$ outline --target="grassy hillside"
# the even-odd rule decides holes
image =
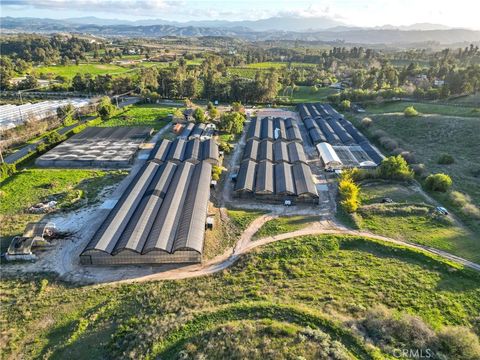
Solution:
[[[471,228],[476,234],[478,240],[480,232],[480,219],[478,211],[474,209],[480,205],[480,148],[478,137],[480,130],[480,115],[459,117],[460,111],[469,112],[471,108],[462,108],[437,105],[426,105],[430,113],[424,113],[417,117],[408,118],[400,114],[394,114],[390,112],[399,110],[402,105],[391,104],[373,109],[369,108],[367,114],[355,117],[354,121],[358,127],[363,116],[370,116],[373,120],[372,125],[363,131],[373,140],[380,130],[401,149],[411,152],[418,163],[424,164],[425,168],[424,176],[430,173],[447,173],[453,180],[453,190],[468,195],[465,199],[459,194],[455,193],[451,194],[435,193],[434,196],[449,208],[458,209],[457,213]],[[454,161],[451,165],[439,164],[439,158],[445,154],[451,155]],[[426,108],[421,108],[419,103],[417,110],[426,112]],[[446,115],[448,113],[456,116]]]
[[[463,326],[480,335],[478,319],[480,315],[480,274],[451,265],[419,252],[358,237],[342,236],[311,236],[272,244],[245,256],[232,268],[212,276],[178,281],[98,286],[74,286],[60,282],[49,276],[1,279],[2,309],[0,320],[5,329],[2,340],[4,358],[98,359],[103,358],[195,358],[204,356],[221,359],[228,353],[228,358],[289,358],[292,353],[318,359],[389,359],[395,347],[413,346],[412,341],[401,337],[401,333],[383,333],[389,326],[379,328],[372,342],[375,346],[366,346],[363,337],[368,332],[369,309],[379,304],[396,311],[398,319],[405,319],[404,329],[440,334],[446,326]],[[378,340],[385,335],[393,342],[385,343]],[[411,321],[409,316],[419,316]]]

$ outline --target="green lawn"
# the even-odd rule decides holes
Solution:
[[[278,97],[283,98],[288,98],[288,100],[295,103],[310,102],[318,102],[325,101],[328,96],[332,94],[336,93],[336,90],[328,87],[320,88],[316,91],[312,91],[312,87],[308,86],[299,86],[294,91],[292,97],[291,88],[281,89],[278,94]]]
[[[34,72],[38,75],[42,73],[47,74],[51,73],[55,76],[59,75],[64,76],[68,78],[72,78],[78,73],[85,75],[89,73],[93,75],[101,75],[115,73],[120,73],[129,70],[123,67],[111,64],[102,64],[94,63],[92,64],[66,65],[66,66],[59,65],[55,66],[45,66],[34,68]]]
[[[44,215],[30,214],[26,212],[27,208],[41,201],[53,199],[59,202],[58,206],[67,209],[77,206],[76,200],[80,204],[87,202],[94,202],[98,194],[104,187],[116,183],[124,176],[126,172],[112,171],[112,172],[89,170],[65,169],[58,170],[50,169],[34,169],[22,170],[7,179],[0,184],[0,233],[2,237],[2,248],[8,245],[8,241],[12,236],[21,235],[26,224],[31,221],[37,221]]]
[[[461,325],[480,333],[478,318],[480,314],[480,274],[452,266],[431,256],[402,247],[353,236],[309,236],[272,244],[244,256],[231,268],[215,275],[176,281],[149,282],[99,286],[76,286],[60,282],[49,276],[25,276],[13,279],[3,277],[0,283],[1,305],[0,322],[8,325],[2,336],[3,356],[12,358],[91,359],[116,358],[201,358],[202,353],[216,358],[257,358],[271,348],[273,358],[288,358],[293,350],[306,351],[306,359],[338,359],[343,357],[314,355],[322,349],[334,348],[348,353],[347,359],[379,359],[393,358],[382,351],[392,351],[378,343],[367,345],[362,335],[348,330],[363,321],[369,309],[378,305],[419,317],[437,332],[447,325]],[[403,346],[412,346],[411,339]],[[382,334],[383,326],[377,329]]]
[[[257,63],[252,63],[245,66],[249,68],[262,69],[268,69],[273,68],[277,69],[281,68],[286,67],[290,64],[291,64],[292,67],[298,68],[302,67],[304,68],[313,67],[317,64],[306,63],[294,62],[291,63],[285,62],[261,62]]]
[[[392,102],[379,105],[369,105],[366,109],[368,113],[375,114],[379,114],[400,112],[403,113],[404,109],[409,106],[413,106],[418,111],[423,114],[435,114],[449,116],[455,116],[480,118],[480,113],[473,108],[469,107],[463,107],[430,103],[421,103],[398,101],[400,102]]]
[[[142,104],[140,105],[133,105],[130,109],[115,116],[104,122],[99,126],[103,127],[124,126],[146,126],[153,127],[156,131],[165,126],[169,121],[165,119],[169,114],[173,114],[178,108],[160,105],[150,104]]]
[[[274,236],[279,234],[291,232],[299,230],[307,226],[311,223],[319,220],[318,217],[312,216],[303,216],[295,216],[281,217],[275,218],[266,222],[254,235],[254,239],[260,239],[265,237]]]

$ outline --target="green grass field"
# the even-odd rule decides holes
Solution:
[[[81,204],[94,202],[97,196],[102,189],[119,181],[126,173],[115,171],[111,172],[88,170],[64,169],[60,170],[48,169],[38,169],[34,168],[18,172],[0,184],[0,231],[2,242],[2,250],[6,247],[10,238],[16,235],[21,235],[26,224],[32,221],[38,221],[43,215],[26,213],[27,208],[41,201],[56,199],[59,207],[67,210]],[[78,204],[72,201],[78,200]]]
[[[394,102],[377,105],[369,105],[366,109],[368,113],[375,114],[394,113],[398,112],[403,113],[404,109],[409,106],[413,106],[418,111],[423,114],[433,114],[449,116],[469,117],[480,118],[480,113],[473,108],[469,107],[452,106],[432,103],[419,103],[398,101],[400,102]]]
[[[313,67],[317,64],[306,63],[294,62],[291,63],[285,62],[261,62],[257,63],[252,63],[245,66],[249,68],[262,69],[269,69],[273,68],[277,69],[281,68],[286,67],[290,64],[292,66],[290,67],[299,68],[304,68]]]
[[[460,204],[452,198],[452,194],[432,193],[435,198],[452,210],[457,209],[456,213],[474,232],[476,236],[480,239],[480,222],[475,208],[480,206],[480,159],[478,155],[480,151],[478,136],[480,132],[480,117],[462,117],[433,113],[433,111],[440,111],[447,113],[458,112],[458,107],[439,106],[432,105],[429,113],[424,109],[417,108],[426,112],[417,117],[407,118],[401,114],[389,114],[394,110],[391,104],[384,107],[385,113],[381,113],[381,108],[377,107],[375,112],[371,112],[369,107],[367,113],[352,119],[357,126],[363,116],[369,116],[373,119],[373,123],[364,133],[370,137],[378,130],[386,132],[390,138],[397,142],[401,149],[413,152],[417,162],[424,164],[426,171],[425,175],[432,173],[446,173],[453,179],[453,191],[459,191],[471,198],[464,204]],[[454,163],[447,165],[438,164],[438,160],[444,154],[448,154],[454,157]]]
[[[89,73],[93,75],[102,75],[114,73],[120,73],[129,70],[123,67],[111,64],[96,64],[94,63],[92,64],[67,65],[65,66],[60,65],[54,66],[45,66],[34,68],[34,72],[38,75],[42,73],[47,74],[52,74],[55,76],[61,75],[71,79],[78,73],[84,75]]]
[[[142,104],[140,105],[134,105],[126,111],[115,116],[100,124],[101,127],[126,126],[148,126],[158,130],[166,125],[169,122],[165,119],[169,114],[173,114],[178,108],[160,105],[150,104]]]
[[[265,237],[274,236],[279,234],[291,232],[299,230],[307,226],[313,222],[318,221],[318,217],[312,216],[291,216],[287,217],[279,217],[268,221],[254,234],[254,239],[260,239]]]
[[[480,242],[475,234],[455,224],[453,219],[435,216],[433,212],[434,205],[413,187],[405,184],[373,181],[361,182],[361,191],[362,205],[353,218],[356,225],[359,229],[405,241],[412,242],[440,249],[471,260],[480,263]],[[381,204],[382,199],[387,197],[394,200],[394,204]]]
[[[53,359],[152,358],[206,358],[230,358],[235,359],[258,358],[267,351],[276,358],[286,358],[297,349],[309,359],[379,359],[394,358],[388,354],[392,349],[377,342],[367,346],[362,334],[349,331],[354,324],[361,323],[373,306],[381,305],[399,312],[417,316],[436,332],[448,325],[464,326],[480,334],[480,274],[448,264],[424,253],[359,237],[343,236],[310,236],[272,244],[244,256],[231,268],[215,275],[184,280],[96,286],[77,286],[60,282],[49,276],[23,276],[13,279],[3,277],[0,283],[2,309],[0,319],[5,328],[1,342],[4,357],[30,359],[47,357]],[[320,355],[321,348],[338,350],[340,354]],[[402,346],[412,346],[411,339]],[[382,334],[383,329],[380,325],[377,330]]]
[[[296,91],[295,89],[292,96],[291,88],[281,89],[277,95],[281,98],[285,97],[289,99],[289,101],[296,103],[309,102],[316,102],[325,101],[328,96],[332,94],[336,93],[336,90],[328,87],[320,88],[316,91],[312,91],[312,87],[308,86],[298,86]]]

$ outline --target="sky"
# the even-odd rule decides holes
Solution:
[[[480,29],[480,0],[326,0],[289,0],[182,0],[0,0],[0,16],[24,17],[65,18],[92,16],[111,19],[142,20],[155,18],[183,22],[191,20],[253,20],[277,16],[290,16],[303,17],[326,16],[353,26],[363,26],[370,27],[388,24],[397,26],[418,23],[432,23],[465,28]]]

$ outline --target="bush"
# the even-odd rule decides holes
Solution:
[[[425,172],[425,165],[423,164],[413,164],[415,165],[411,165],[411,168],[414,173],[418,176],[422,176]]]
[[[372,118],[366,117],[361,120],[361,125],[363,128],[367,128],[371,126],[373,122]]]
[[[413,106],[409,106],[404,109],[404,115],[407,117],[413,117],[418,116],[418,112]]]
[[[392,151],[398,147],[398,143],[394,140],[388,137],[385,136],[380,138],[379,137],[379,141],[383,148],[384,147],[386,150],[391,151]]]
[[[205,116],[205,115],[204,111],[200,108],[196,108],[194,111],[193,116],[197,123],[203,123],[206,121]]]
[[[385,131],[378,129],[372,133],[372,137],[377,140],[378,140],[383,137],[387,137],[388,135]]]
[[[220,121],[220,129],[230,134],[238,134],[242,132],[245,118],[241,113],[237,112],[232,112],[230,113],[225,113],[221,116]]]
[[[340,204],[344,210],[348,213],[352,213],[356,211],[360,203],[359,192],[360,190],[357,184],[356,185],[350,174],[346,173],[340,180],[338,188],[339,188],[339,194],[341,199]]]
[[[447,358],[461,360],[469,360],[480,359],[480,344],[477,336],[467,328],[459,326],[445,327],[438,335],[439,352],[447,357]]]
[[[16,168],[15,164],[8,164],[3,162],[3,163],[0,164],[0,181],[2,181],[12,175],[16,172]]]
[[[400,155],[395,156],[391,156],[384,159],[378,168],[377,171],[378,176],[382,178],[387,179],[407,180],[413,178],[413,172],[409,167],[405,159]]]
[[[438,164],[445,165],[453,164],[454,162],[454,157],[448,154],[442,154],[438,160]]]
[[[351,107],[351,102],[348,100],[342,100],[340,104],[340,108],[343,110],[349,110]]]
[[[427,177],[425,181],[425,185],[427,189],[434,191],[445,192],[451,187],[453,182],[452,182],[451,178],[447,174],[439,173],[437,174],[432,174]]]
[[[220,178],[221,174],[223,170],[222,167],[215,165],[213,165],[212,170],[212,180],[218,181]]]
[[[405,160],[408,164],[413,164],[417,162],[415,155],[411,152],[407,151],[402,151],[400,154]]]

